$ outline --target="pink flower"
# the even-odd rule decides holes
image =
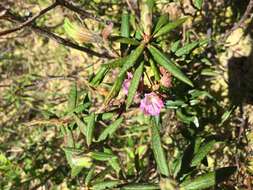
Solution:
[[[158,95],[153,92],[150,93],[145,95],[144,99],[142,99],[140,104],[140,108],[144,113],[146,115],[158,116],[160,114],[161,110],[164,106],[164,104],[163,102]]]
[[[128,90],[130,86],[131,82],[131,80],[133,77],[132,73],[128,72],[127,75],[127,79],[124,80],[123,85],[123,91],[126,96],[128,94]]]

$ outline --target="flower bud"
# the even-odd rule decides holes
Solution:
[[[75,23],[71,23],[68,19],[65,19],[64,26],[64,28],[67,34],[76,41],[80,43],[101,43],[102,41],[102,40],[101,36],[95,33],[90,31],[86,28]]]

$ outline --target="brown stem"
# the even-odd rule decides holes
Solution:
[[[226,32],[222,38],[224,38],[220,41],[224,42],[232,33],[232,32],[241,27],[242,27],[242,26],[247,18],[248,18],[251,13],[251,11],[253,7],[253,0],[250,0],[245,12],[244,13],[240,20],[236,23],[234,25],[230,30]]]
[[[94,51],[90,49],[79,45],[65,39],[49,31],[44,28],[37,26],[34,24],[30,22],[24,26],[27,27],[28,27],[38,34],[53,40],[60,44],[86,53],[97,57],[106,58],[113,58],[113,57],[106,53],[99,53]],[[12,13],[8,10],[7,11],[5,15],[5,16],[9,21],[18,23],[22,23],[26,22],[26,19],[16,14]]]
[[[25,27],[31,24],[38,18],[45,14],[49,11],[55,8],[58,4],[57,2],[56,2],[52,4],[39,12],[29,19],[25,21],[19,25],[11,29],[6,30],[2,31],[0,31],[0,36],[6,35],[17,31],[20,30]]]

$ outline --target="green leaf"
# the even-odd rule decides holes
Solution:
[[[219,125],[220,126],[224,124],[229,118],[231,114],[232,114],[236,107],[237,106],[233,106],[232,108],[223,113],[222,118],[221,116],[221,121]]]
[[[185,45],[185,46],[181,48],[176,51],[175,55],[179,57],[185,55],[189,54],[191,51],[199,45],[199,41],[197,41],[190,43]]]
[[[108,161],[112,159],[116,159],[118,158],[114,155],[110,153],[98,152],[92,152],[88,154],[94,159],[100,161]]]
[[[199,121],[197,117],[195,116],[188,116],[182,113],[181,109],[178,109],[176,112],[177,118],[183,122],[187,124],[191,124],[192,122],[198,129],[199,125]]]
[[[121,18],[121,36],[124,37],[129,38],[130,36],[130,25],[129,18],[130,20],[129,14],[127,10],[123,10]],[[121,55],[124,55],[127,50],[127,46],[126,44],[122,44],[120,45]]]
[[[142,43],[129,55],[124,63],[124,64],[117,79],[112,88],[110,92],[106,98],[104,102],[104,105],[108,105],[108,104],[111,100],[113,98],[117,95],[122,87],[123,82],[125,78],[127,70],[129,69],[135,64],[139,57],[142,53],[144,49],[145,45],[145,44]]]
[[[153,60],[153,59],[150,58],[149,60],[152,71],[154,75],[156,81],[159,81],[160,79],[160,74],[156,64]]]
[[[86,156],[72,156],[71,160],[72,166],[77,167],[90,168],[92,164],[92,161],[90,157]]]
[[[167,176],[169,176],[169,172],[166,158],[162,146],[159,132],[158,127],[155,123],[155,121],[152,121],[151,132],[151,142],[152,148],[154,155],[158,168],[159,172],[164,175]]]
[[[154,38],[156,38],[162,35],[166,34],[172,30],[183,24],[188,18],[189,17],[183,17],[185,18],[181,18],[173,22],[171,22],[162,27],[162,28],[155,33]]]
[[[188,105],[183,101],[181,100],[174,100],[176,101],[170,100],[169,99],[166,103],[166,108],[172,109],[176,109],[180,107],[184,107]]]
[[[106,128],[100,135],[98,139],[98,141],[100,141],[104,140],[109,136],[110,136],[115,132],[122,122],[123,121],[123,117],[121,117],[118,119],[110,125],[107,127]]]
[[[89,117],[86,130],[86,142],[88,146],[90,146],[92,142],[95,124],[95,120],[96,116],[95,113],[92,113]]]
[[[196,166],[201,163],[201,162],[212,149],[214,145],[217,142],[214,140],[211,141],[206,143],[200,147],[198,151],[194,156],[192,160],[191,165],[192,167]]]
[[[194,0],[193,2],[195,7],[200,10],[201,9],[203,4],[203,0]]]
[[[135,45],[136,46],[140,44],[140,42],[132,38],[122,37],[119,38],[114,41],[124,44]]]
[[[129,57],[123,57],[125,58],[121,58],[113,60],[108,63],[102,65],[102,67],[111,68],[113,68],[122,67],[124,63],[127,59]]]
[[[129,55],[122,68],[119,75],[121,76],[122,75],[126,73],[136,62],[142,53],[145,47],[145,45],[146,44],[142,43],[134,50],[133,51],[130,55]]]
[[[105,67],[101,67],[94,77],[93,78],[90,83],[91,85],[95,86],[99,85],[102,81],[103,79],[106,75],[109,70],[109,69]]]
[[[116,172],[118,176],[121,169],[119,161],[118,157],[117,159],[115,155],[115,159],[111,159],[108,161],[112,168],[116,171]],[[104,152],[106,153],[113,154],[113,153],[110,149],[106,148],[104,148]]]
[[[183,189],[181,190],[197,190],[208,189],[206,188],[212,187],[217,184],[228,179],[236,170],[236,167],[224,167],[226,168],[221,168],[217,170],[214,172],[210,172],[206,174],[204,174],[192,180],[193,179],[188,179],[181,184],[180,183],[180,187]]]
[[[179,49],[180,41],[181,40],[178,40],[172,43],[170,48],[173,53],[174,53]]]
[[[162,25],[163,27],[168,21],[169,23],[169,18],[167,14],[160,16],[154,30],[153,34],[157,33],[157,31],[161,29]]]
[[[192,180],[188,180],[182,183],[181,186],[182,190],[198,190],[207,189],[205,188],[213,187],[215,184],[216,183],[215,178],[215,172],[212,172],[205,174],[198,177]]]
[[[68,110],[71,111],[74,109],[75,109],[77,102],[77,87],[76,83],[72,85],[69,93],[68,104]]]
[[[143,73],[144,63],[145,62],[141,62],[141,63],[136,70],[131,81],[130,88],[129,86],[128,94],[126,102],[126,109],[128,109],[130,107],[135,95],[137,90]]]
[[[95,168],[96,170],[95,166],[93,166],[89,169],[88,173],[85,178],[85,185],[88,186],[92,180],[92,177],[93,179],[95,172]]]
[[[97,183],[92,186],[92,190],[101,190],[108,189],[112,189],[118,185],[119,184],[121,183],[118,181],[112,180],[110,181],[105,181]]]
[[[87,132],[86,131],[86,127],[87,127],[85,123],[80,119],[79,118],[76,114],[73,114],[74,119],[80,130],[82,134],[86,136]]]
[[[108,105],[109,103],[112,99],[113,98],[118,95],[119,92],[122,87],[123,82],[125,78],[126,74],[125,73],[123,74],[118,77],[110,91],[110,92],[105,99],[104,104],[104,106]]]
[[[153,57],[155,61],[166,69],[173,75],[180,80],[191,86],[193,86],[192,82],[185,76],[177,66],[173,63],[161,52],[158,49],[151,45],[149,45],[148,48]]]
[[[153,184],[130,184],[125,186],[124,187],[123,185],[122,190],[157,190],[161,189],[159,187],[159,185]]]
[[[121,36],[123,37],[127,37],[127,39],[130,35],[129,19],[129,15],[127,10],[123,10],[121,20]]]

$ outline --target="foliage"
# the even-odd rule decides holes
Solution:
[[[217,42],[222,37],[223,25],[217,24],[220,18],[207,22],[206,7],[218,14],[223,11],[210,2],[194,0],[189,4],[192,14],[182,13],[177,7],[188,10],[177,2],[145,0],[137,1],[119,1],[96,0],[92,1],[76,1],[82,10],[88,10],[85,18],[66,5],[37,19],[34,23],[19,31],[19,35],[31,35],[31,37],[15,37],[15,41],[7,40],[3,42],[7,48],[0,56],[1,85],[0,90],[2,96],[0,100],[2,116],[0,134],[0,189],[36,189],[42,187],[50,189],[98,189],[147,190],[152,189],[171,190],[176,189],[195,190],[215,188],[230,189],[232,185],[237,189],[250,187],[252,178],[251,131],[243,128],[252,125],[247,118],[240,124],[240,105],[229,102],[223,86],[217,90],[216,86],[223,75],[220,69],[222,65],[217,57],[225,52],[226,46]],[[63,46],[59,46],[52,41],[34,35],[30,30],[39,32],[38,26],[64,38]],[[36,11],[37,6],[49,6],[51,1],[30,1],[26,0],[19,5],[12,5],[13,11],[22,10],[22,6],[29,5]],[[230,22],[224,24],[228,28],[240,19],[230,15]],[[213,24],[215,29],[212,35],[205,35],[206,30],[210,29],[208,24]],[[7,21],[3,27],[11,27]],[[225,9],[234,7],[224,5]],[[239,133],[235,126],[240,126]],[[243,178],[250,179],[246,183]]]

